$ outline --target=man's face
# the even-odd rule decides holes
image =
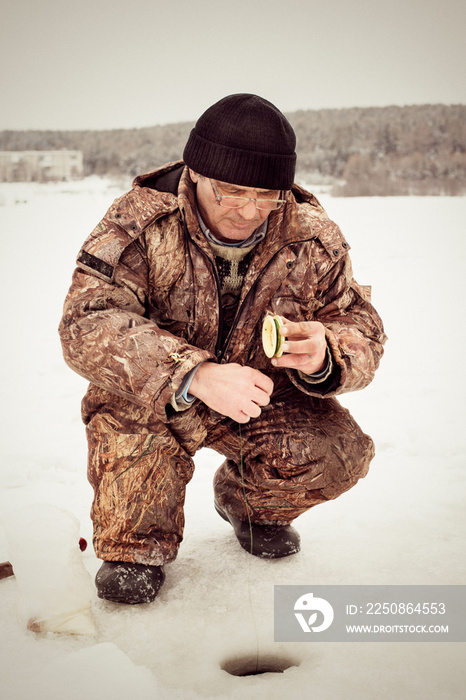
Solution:
[[[190,170],[191,179],[197,184],[196,190],[197,202],[202,219],[209,229],[219,240],[231,243],[246,240],[265,220],[271,211],[257,209],[255,203],[251,201],[239,208],[227,208],[219,205],[210,180]],[[256,189],[215,181],[215,185],[220,195],[242,197],[276,199],[280,199],[280,191]]]

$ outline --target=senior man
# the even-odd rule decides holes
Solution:
[[[81,406],[89,444],[88,477],[95,491],[92,512],[95,552],[104,561],[95,579],[99,597],[121,603],[143,603],[153,601],[165,579],[164,566],[175,559],[183,536],[185,488],[194,471],[193,455],[202,447],[211,447],[226,458],[214,476],[214,505],[220,516],[231,523],[240,545],[252,555],[274,559],[298,553],[301,539],[290,523],[311,507],[341,495],[366,474],[374,452],[373,443],[334,396],[364,387],[372,380],[382,354],[385,337],[381,320],[369,301],[368,291],[353,280],[348,244],[315,197],[294,182],[296,138],[289,121],[273,104],[254,94],[234,94],[221,99],[199,118],[186,144],[182,160],[135,179],[132,190],[118,199],[82,246],[65,304],[60,333],[66,362],[91,383]],[[269,359],[261,346],[263,318],[270,313],[280,317],[283,355]]]

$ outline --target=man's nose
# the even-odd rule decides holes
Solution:
[[[252,200],[239,209],[241,214],[244,219],[251,220],[255,218],[257,210],[256,206],[255,201]]]

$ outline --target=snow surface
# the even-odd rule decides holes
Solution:
[[[28,631],[17,609],[21,593],[15,577],[0,581],[0,696],[5,700],[121,700],[222,698],[267,700],[313,698],[354,700],[400,698],[465,698],[464,643],[273,643],[273,584],[464,584],[465,427],[462,401],[464,397],[466,198],[377,198],[335,199],[323,194],[321,200],[350,241],[356,280],[373,286],[373,302],[384,320],[389,339],[377,378],[366,390],[341,398],[362,426],[376,441],[377,453],[368,476],[341,498],[313,509],[294,522],[302,537],[302,552],[288,560],[264,561],[250,557],[237,543],[230,528],[213,510],[211,480],[221,457],[210,450],[201,450],[196,457],[197,470],[187,492],[185,538],[177,560],[166,568],[167,580],[158,598],[151,606],[118,606],[93,598],[92,612],[97,631],[93,637]],[[2,337],[0,371],[2,392],[0,486],[0,522],[15,516],[20,530],[43,557],[36,557],[38,593],[46,572],[60,573],[60,563],[42,529],[17,516],[19,509],[60,507],[79,520],[80,535],[91,541],[90,505],[92,494],[86,479],[85,437],[80,418],[80,401],[87,384],[63,364],[57,329],[77,250],[120,190],[105,180],[91,178],[74,184],[0,184]],[[258,655],[261,661],[274,656],[291,665],[286,672],[239,678],[222,670],[223,665]],[[0,525],[0,562],[18,556]],[[90,545],[81,557],[92,579],[100,564]]]

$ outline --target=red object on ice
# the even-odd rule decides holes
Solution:
[[[87,542],[85,538],[81,537],[79,540],[79,546],[81,551],[85,551],[87,547]]]

